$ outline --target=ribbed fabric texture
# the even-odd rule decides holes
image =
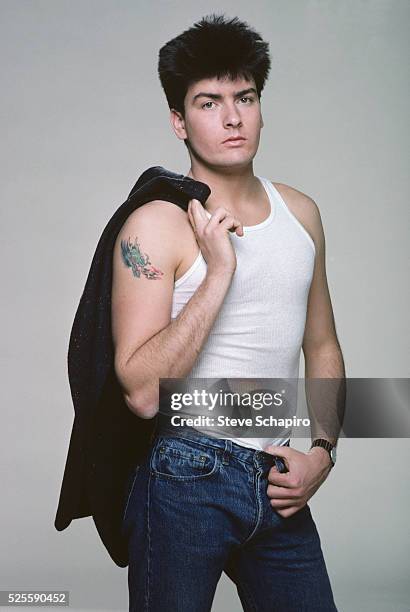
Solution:
[[[256,225],[244,227],[244,235],[229,234],[236,253],[237,267],[230,287],[203,349],[189,374],[189,378],[298,378],[300,354],[305,326],[308,294],[314,270],[315,248],[312,238],[286,205],[278,191],[268,179],[258,177],[268,194],[271,206],[270,214],[264,221]],[[192,296],[205,276],[208,267],[200,251],[189,270],[175,282],[171,317],[175,318]],[[289,436],[282,438],[231,438],[235,443],[260,450],[268,444],[285,444]],[[223,430],[211,428],[206,434],[224,438]]]

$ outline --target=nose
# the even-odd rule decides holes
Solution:
[[[242,124],[241,118],[240,114],[235,106],[229,106],[226,111],[224,118],[224,126],[229,128],[230,127],[240,127]]]

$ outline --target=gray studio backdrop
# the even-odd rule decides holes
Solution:
[[[184,145],[174,137],[156,71],[157,54],[160,46],[204,15],[218,9],[248,21],[271,43],[272,71],[261,100],[265,122],[255,173],[293,186],[314,198],[321,212],[327,241],[327,272],[339,336],[349,377],[408,377],[408,178],[407,174],[409,133],[406,112],[409,103],[408,52],[409,2],[388,0],[191,2],[111,0],[1,0],[1,94],[2,369],[0,589],[69,589],[72,609],[125,610],[127,606],[127,571],[115,566],[104,549],[90,518],[75,520],[65,532],[56,533],[53,524],[73,417],[66,367],[68,340],[73,319],[101,230],[144,168],[158,164],[183,173],[189,169]],[[408,486],[409,442],[405,439],[340,440],[337,467],[309,503],[319,531],[339,611],[409,611],[408,570]],[[215,612],[241,610],[234,584],[223,574],[212,606]],[[307,451],[308,440],[296,440],[295,447]]]

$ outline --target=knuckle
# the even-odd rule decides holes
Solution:
[[[221,222],[222,227],[228,227],[232,225],[232,216],[231,218],[228,214]]]

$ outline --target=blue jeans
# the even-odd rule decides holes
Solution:
[[[243,610],[253,612],[337,612],[317,530],[308,505],[290,517],[282,518],[270,504],[267,492],[269,470],[275,463],[274,457],[267,453],[243,447],[227,439],[222,440],[202,435],[181,437],[172,437],[159,434],[153,440],[146,458],[131,474],[122,525],[128,543],[129,555],[128,578],[130,612],[210,612],[218,581],[223,571],[229,576],[236,586]]]

